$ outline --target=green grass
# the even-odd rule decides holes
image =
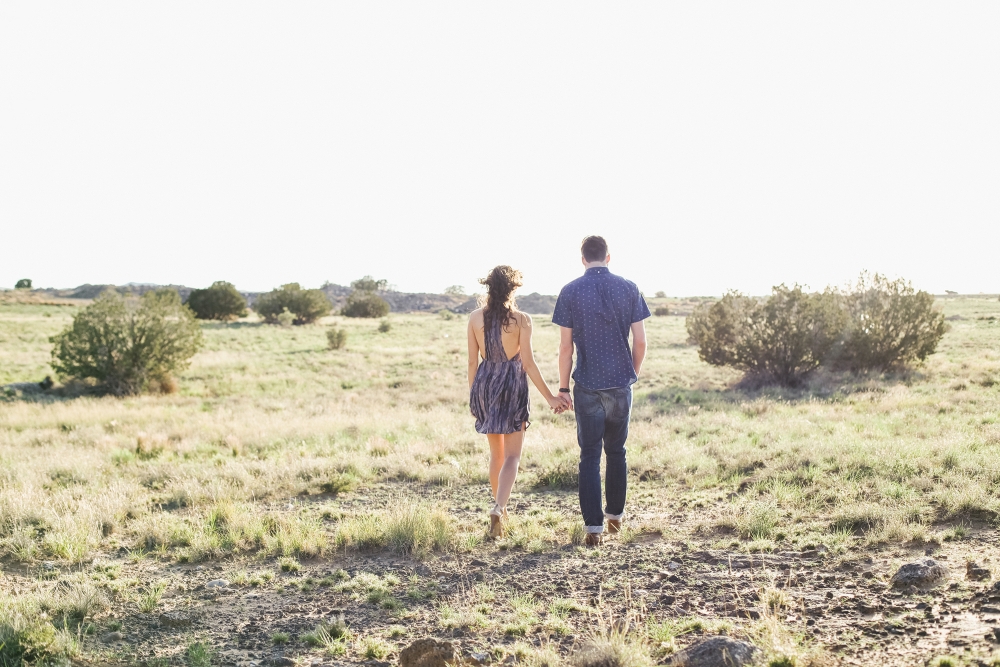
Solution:
[[[179,377],[177,394],[127,398],[37,396],[18,390],[0,393],[0,557],[30,565],[53,559],[57,566],[38,575],[50,585],[64,573],[87,571],[109,596],[82,614],[66,611],[69,628],[104,622],[98,610],[108,605],[118,618],[126,604],[153,611],[160,605],[155,585],[122,583],[120,572],[98,565],[105,554],[128,550],[131,564],[184,562],[256,563],[226,575],[238,586],[265,586],[300,595],[294,586],[346,595],[357,603],[379,605],[379,617],[406,626],[407,614],[435,613],[444,627],[523,637],[579,634],[589,613],[584,604],[475,590],[464,597],[424,579],[405,583],[369,573],[325,575],[312,569],[317,559],[374,551],[434,559],[496,552],[576,557],[583,535],[572,488],[576,454],[573,414],[552,415],[537,394],[506,540],[483,541],[486,440],[474,432],[468,411],[463,318],[393,314],[391,332],[379,333],[378,322],[327,317],[321,325],[285,328],[248,321],[203,324],[206,346]],[[737,374],[702,363],[686,340],[683,317],[650,318],[647,359],[635,396],[629,444],[630,506],[643,520],[619,541],[641,543],[646,534],[661,531],[669,540],[737,552],[795,549],[824,543],[836,554],[993,534],[1000,514],[996,460],[1000,452],[1000,322],[996,298],[942,299],[951,329],[925,365],[907,372],[876,376],[821,375],[800,389],[733,390]],[[51,372],[49,338],[68,324],[74,307],[0,304],[0,382],[38,381]],[[40,622],[40,605],[17,625],[0,619],[6,654],[46,638],[46,656],[79,651],[71,631]],[[555,379],[558,330],[544,317],[535,317],[535,350],[543,376]],[[365,645],[326,633],[319,646],[333,655],[363,654]],[[654,648],[684,636],[686,627],[674,622],[642,636]],[[336,351],[327,349],[327,327],[346,330],[350,344]],[[582,560],[605,558],[610,549],[579,551]],[[674,513],[692,517],[675,524]]]

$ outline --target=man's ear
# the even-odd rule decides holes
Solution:
[[[610,252],[608,255],[607,253],[605,260],[605,264],[609,263],[611,261],[611,257]]]

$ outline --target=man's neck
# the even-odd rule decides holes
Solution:
[[[596,268],[600,267],[607,268],[607,262],[589,262],[584,265],[586,269]]]

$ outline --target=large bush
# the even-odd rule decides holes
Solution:
[[[856,371],[867,370],[886,370],[924,359],[933,353],[947,328],[943,313],[934,308],[934,296],[924,291],[916,291],[910,282],[902,279],[891,281],[879,274],[871,275],[863,273],[844,299],[851,322],[846,332],[843,352],[839,365]]]
[[[690,341],[698,346],[700,357],[709,364],[734,367],[745,372],[748,379],[791,385],[799,384],[808,374],[821,366],[859,371],[888,369],[924,359],[934,351],[945,330],[944,316],[934,308],[932,295],[917,291],[905,280],[890,281],[883,276],[862,274],[858,282],[846,291],[828,289],[822,293],[806,293],[799,287],[776,286],[768,299],[756,299],[731,291],[715,303],[700,305],[686,321]]]
[[[198,319],[215,320],[229,320],[247,316],[246,300],[232,284],[224,281],[216,281],[208,289],[196,289],[191,292],[186,303]]]
[[[375,293],[367,292],[354,292],[348,297],[347,302],[341,312],[342,315],[355,318],[378,318],[385,317],[390,312],[390,308],[389,304]]]
[[[15,289],[32,289],[32,279],[19,279],[15,285]]]
[[[294,315],[293,323],[298,325],[311,323],[331,312],[331,304],[322,290],[314,289],[302,289],[298,283],[290,283],[260,296],[254,304],[254,310],[269,323],[279,323],[279,317],[286,309]]]
[[[201,345],[202,334],[192,312],[182,304],[177,291],[164,289],[148,292],[140,298],[126,297],[114,292],[104,292],[89,306],[76,315],[69,329],[51,338],[54,369],[64,377],[94,379],[109,393],[120,396],[138,394],[153,383],[165,385],[170,383],[172,375],[186,367]]]
[[[354,290],[348,297],[347,301],[341,312],[343,316],[358,318],[378,318],[385,317],[390,311],[390,305],[375,292],[386,289],[387,280],[376,280],[369,276],[365,277],[354,281],[350,284]]]
[[[731,291],[716,303],[700,305],[686,321],[691,342],[699,346],[699,356],[705,361],[714,365],[735,367],[757,381],[794,385],[799,383],[811,372],[830,359],[844,329],[846,316],[835,291],[809,294],[797,285],[791,288],[781,285],[774,288],[770,298],[763,301]]]

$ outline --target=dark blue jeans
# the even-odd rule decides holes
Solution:
[[[578,440],[581,451],[579,471],[579,494],[582,513],[588,532],[603,532],[605,513],[611,515],[621,515],[624,511],[627,489],[627,468],[625,443],[627,438],[632,402],[632,387],[597,390],[589,390],[577,384],[574,388],[574,407],[576,416]],[[605,486],[606,507],[602,512],[600,467],[602,448],[607,458]]]

